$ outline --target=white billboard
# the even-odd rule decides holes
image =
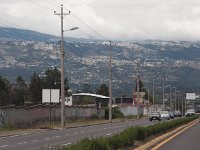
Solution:
[[[42,89],[42,103],[49,103],[50,101],[50,90],[48,89]]]
[[[195,100],[196,98],[196,97],[195,93],[186,93],[186,100]]]
[[[51,103],[49,102],[54,103],[59,103],[60,101],[59,102],[60,96],[60,90],[58,89],[43,89],[42,92],[42,103]]]

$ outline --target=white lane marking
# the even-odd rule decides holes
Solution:
[[[21,135],[29,135],[31,133],[24,133]]]
[[[45,140],[50,140],[50,138],[45,138]]]
[[[37,142],[39,140],[33,140],[33,142]]]
[[[16,137],[20,135],[12,135],[14,136],[9,136],[12,137]]]
[[[22,142],[21,142],[17,144],[19,144],[20,145],[24,143]]]
[[[71,143],[66,143],[64,144],[62,145],[64,146],[71,145]]]
[[[59,138],[61,136],[56,136],[54,137]]]
[[[104,128],[104,130],[106,129],[108,128]]]
[[[28,142],[23,142],[25,144]]]
[[[107,135],[108,136],[113,134],[111,133],[109,133],[105,135]]]
[[[3,148],[9,146],[7,145],[2,145],[4,146],[0,146]]]

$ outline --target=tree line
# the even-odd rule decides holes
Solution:
[[[42,102],[42,89],[60,89],[61,85],[61,79],[60,81],[61,73],[59,69],[55,67],[55,68],[51,69],[47,69],[42,75],[38,75],[38,74],[34,72],[32,76],[30,77],[30,81],[28,81],[28,83],[24,80],[22,76],[17,76],[15,83],[10,83],[7,79],[0,75],[0,106],[17,105],[17,106],[26,105],[32,105],[41,104]],[[108,88],[106,84],[102,84],[96,89],[95,93],[102,95],[108,96],[109,95]],[[65,90],[65,96],[69,96],[68,94],[69,86],[67,76],[64,80]],[[90,85],[86,84],[84,84],[82,89],[81,92],[92,92],[90,93],[94,92],[90,90]]]
[[[17,76],[15,83],[11,83],[5,78],[0,75],[0,106],[14,105],[21,106],[19,105],[32,104],[38,104],[42,103],[42,89],[46,89],[44,88],[51,89],[60,89],[60,85],[61,83],[60,79],[61,73],[56,67],[53,69],[48,69],[43,73],[45,74],[39,75],[34,72],[32,76],[31,75],[30,80],[28,83],[21,77],[23,76]],[[65,79],[65,90],[66,92],[69,88],[68,84],[68,80],[66,77]]]
[[[32,105],[41,104],[42,102],[42,89],[60,89],[61,85],[61,79],[60,81],[61,73],[59,69],[55,67],[55,68],[51,69],[47,69],[42,75],[38,75],[38,74],[34,72],[32,76],[31,75],[30,80],[28,83],[21,77],[23,76],[17,76],[15,83],[11,83],[5,78],[0,75],[0,106],[17,105],[17,106],[26,105]],[[109,92],[108,87],[104,82],[97,87],[96,91],[92,91],[90,88],[90,85],[86,84],[83,84],[82,90],[77,92],[94,93],[101,95],[108,96],[109,96]],[[139,82],[139,91],[141,92],[145,92],[145,99],[148,99],[148,94],[146,90],[145,91],[143,83],[140,79]],[[69,86],[67,76],[64,80],[65,90],[65,96],[69,96],[68,89],[69,91]],[[87,97],[86,100],[82,100],[84,104],[89,104],[93,102],[90,98]],[[150,101],[152,101],[152,97],[150,95]],[[136,86],[135,91],[137,91],[137,87]]]

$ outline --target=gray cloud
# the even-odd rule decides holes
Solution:
[[[71,0],[50,0],[0,0],[1,2],[0,8],[2,11],[0,18],[2,21],[0,25],[6,25],[8,26],[19,25],[25,28],[36,30],[42,32],[59,35],[60,33],[60,21],[58,17],[53,15],[53,10],[60,10],[59,6],[62,2],[65,8],[67,8],[71,10],[73,14],[65,17],[65,29],[69,28],[73,26],[79,26],[81,29],[73,32],[67,32],[66,36],[102,38],[86,27],[79,19],[83,21],[99,33],[110,39],[124,40],[145,39],[183,40],[199,40],[200,36],[200,0],[130,0],[100,0],[81,0],[77,1]]]

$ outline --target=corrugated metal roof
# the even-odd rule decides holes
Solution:
[[[91,96],[101,98],[109,98],[109,97],[101,95],[88,93],[78,93],[76,94],[71,94],[74,96]]]

